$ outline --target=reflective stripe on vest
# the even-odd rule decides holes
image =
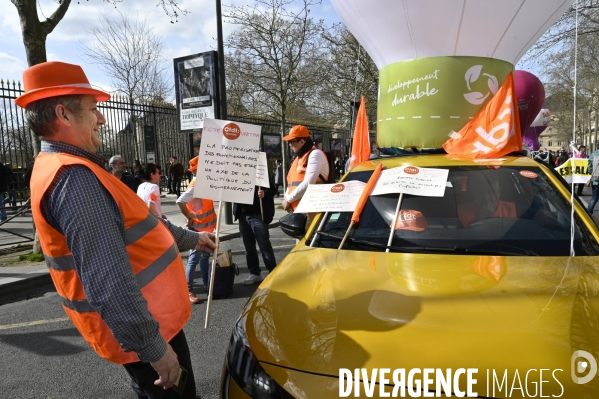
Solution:
[[[195,204],[193,200],[185,204],[190,212],[191,213],[197,216],[191,219],[192,223],[190,227],[197,231],[206,231],[211,232],[214,230],[217,220],[217,216],[214,210],[214,206],[213,201],[208,199],[204,199],[194,198],[194,200],[202,200],[202,205],[200,209],[193,209]],[[189,187],[194,187],[196,181],[195,179],[190,182]]]
[[[308,158],[312,151],[318,150],[316,146],[313,146],[311,150],[305,153],[301,158],[297,157],[295,158],[289,171],[287,177],[288,185],[287,194],[291,194],[304,180],[307,167],[306,168]],[[291,207],[295,210],[299,204],[300,198],[290,203]],[[325,183],[325,181],[319,175],[315,183],[320,184]],[[328,168],[328,160],[325,156],[327,163],[327,170]]]
[[[137,354],[133,351],[139,348],[128,348],[129,352],[125,352],[112,334],[110,329],[87,300],[84,289],[76,270],[75,260],[66,243],[66,237],[49,225],[41,213],[41,205],[43,197],[59,169],[66,165],[80,164],[88,168],[96,175],[98,180],[112,196],[120,211],[125,227],[125,246],[136,282],[146,302],[150,313],[159,326],[160,333],[166,342],[170,341],[183,327],[191,315],[191,311],[182,261],[172,234],[148,209],[140,198],[125,185],[102,168],[86,159],[66,154],[50,154],[40,153],[36,160],[31,180],[32,202],[32,212],[47,265],[65,311],[83,337],[100,356],[115,363],[123,364],[139,361]]]

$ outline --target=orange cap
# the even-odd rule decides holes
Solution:
[[[98,102],[106,101],[110,99],[110,94],[104,92],[93,88],[92,87],[83,70],[80,66],[66,63],[53,61],[38,64],[26,69],[23,73],[24,94],[15,99],[15,103],[24,109],[31,102],[47,98],[68,95],[91,95],[95,96]]]
[[[283,137],[284,142],[285,141],[289,141],[295,139],[302,138],[306,138],[310,137],[310,134],[308,130],[305,126],[301,125],[297,125],[292,128],[287,136]]]
[[[200,156],[196,156],[189,161],[190,168],[188,170],[191,172],[196,171],[198,167],[199,157]]]
[[[399,229],[416,231],[420,232],[427,228],[428,228],[428,224],[421,212],[413,210],[401,210],[398,215],[395,230]]]

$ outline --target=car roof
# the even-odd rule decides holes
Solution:
[[[389,157],[380,157],[371,159],[361,163],[352,169],[350,172],[356,172],[373,170],[381,161],[386,168],[391,168],[406,165],[426,167],[459,166],[473,166],[496,165],[523,167],[538,167],[539,163],[525,156],[520,155],[516,156],[509,155],[494,159],[475,159],[446,154],[416,154],[412,155],[404,155]]]

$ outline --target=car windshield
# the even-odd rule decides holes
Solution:
[[[390,246],[390,252],[492,255],[569,256],[571,240],[571,209],[569,204],[540,168],[469,166],[443,168],[449,170],[448,179],[443,197],[424,197],[404,194]],[[353,227],[343,248],[352,250],[379,251],[386,250],[400,194],[388,194],[377,196],[370,196],[361,216],[360,222]],[[326,248],[338,248],[351,220],[352,212],[330,212],[325,215],[325,223],[315,238],[310,236],[306,244]],[[579,218],[575,215],[574,236],[575,255],[599,255],[599,245]],[[373,171],[350,173],[345,181],[356,180],[367,182]]]

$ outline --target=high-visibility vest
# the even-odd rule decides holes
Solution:
[[[31,180],[32,206],[33,217],[39,236],[42,249],[53,281],[65,311],[85,340],[102,357],[119,365],[139,361],[137,354],[132,352],[125,352],[99,314],[88,301],[74,264],[74,259],[67,245],[66,237],[55,229],[46,221],[41,212],[41,206],[44,194],[54,179],[57,172],[62,166],[78,164],[88,167],[113,197],[120,211],[124,221],[126,250],[138,285],[148,305],[148,310],[159,324],[160,333],[167,343],[179,332],[190,318],[191,312],[186,280],[179,251],[172,235],[165,225],[149,212],[148,208],[140,198],[118,179],[96,164],[84,158],[62,153],[50,154],[41,152],[36,159]]]
[[[187,207],[190,212],[196,215],[196,217],[191,219],[193,224],[191,226],[194,230],[202,232],[202,231],[211,232],[215,229],[217,216],[214,210],[213,201],[208,199],[195,198],[186,204]],[[194,179],[189,184],[188,188],[194,187],[196,180]]]
[[[312,151],[316,150],[320,151],[315,145],[301,157],[296,157],[292,164],[287,176],[288,187],[287,190],[287,194],[291,194],[304,180],[307,167],[308,159]],[[328,179],[328,175],[326,179],[321,175],[319,175],[316,181],[316,184],[323,183]],[[290,204],[295,211],[299,203],[301,198],[297,200],[290,203]],[[325,155],[327,163],[327,169],[329,169],[328,160]]]

